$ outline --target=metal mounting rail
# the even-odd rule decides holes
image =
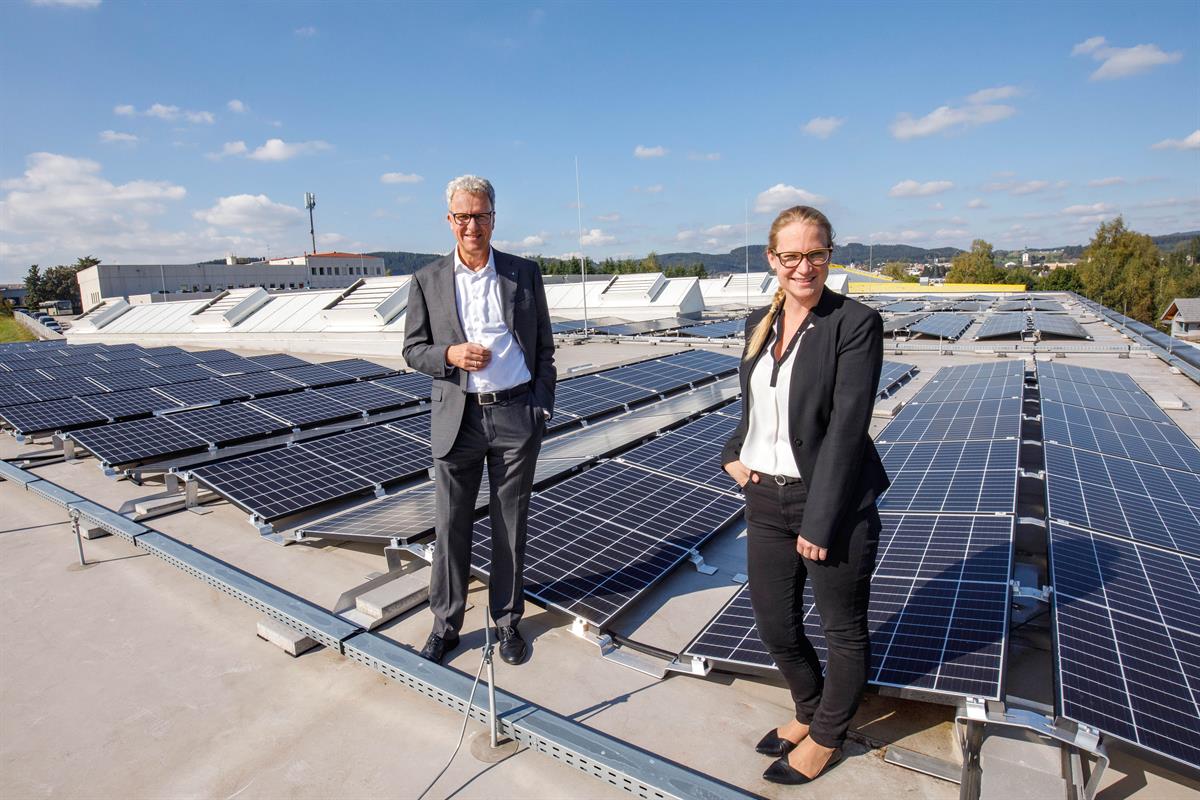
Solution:
[[[132,520],[6,462],[0,461],[0,478],[14,483],[71,510],[73,517],[89,521],[123,538],[226,594],[241,601],[346,656],[458,712],[467,714],[472,678],[462,673],[427,661],[405,646],[357,627],[333,613],[167,535]],[[506,692],[498,691],[496,698],[501,733],[515,741],[645,800],[718,800],[756,796],[566,718]],[[487,724],[486,697],[469,707],[470,717]]]

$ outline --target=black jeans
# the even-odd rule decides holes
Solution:
[[[868,609],[871,575],[874,567],[881,525],[875,506],[849,516],[831,543],[825,561],[815,562],[802,558],[795,548],[808,495],[804,482],[779,486],[767,477],[757,484],[752,481],[745,486],[750,594],[759,636],[781,672],[792,695],[797,721],[810,725],[810,737],[821,746],[840,748],[865,689],[871,658],[868,630]],[[827,646],[827,670],[823,679],[818,657],[803,628],[805,580],[811,580],[816,607],[820,615]]]

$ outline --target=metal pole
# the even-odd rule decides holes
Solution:
[[[575,170],[577,194],[577,219],[580,255],[580,265],[581,287],[583,303],[583,333],[587,335],[588,325],[586,275],[586,259],[584,255],[582,238],[583,236],[581,206],[581,195],[578,156],[575,156]]]
[[[495,703],[495,690],[493,648],[490,637],[491,625],[485,625],[485,651],[484,658],[487,668],[489,716],[490,747],[494,749],[498,747],[498,732],[499,728]]]
[[[72,525],[77,545],[80,566],[86,566],[87,564],[82,543],[82,537],[80,528],[79,515],[72,513]]]
[[[748,315],[750,311],[749,293],[749,252],[750,240],[748,212],[748,198],[745,201],[745,235],[746,239],[745,258],[745,281],[746,309]]]

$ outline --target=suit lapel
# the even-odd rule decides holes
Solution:
[[[466,342],[466,338],[458,311],[456,296],[456,289],[454,275],[455,263],[452,253],[434,272],[434,277],[436,293],[439,297],[442,307],[442,311],[450,321],[454,332],[459,342]]]
[[[511,263],[504,254],[493,250],[495,267],[497,275],[502,311],[505,323],[510,332],[517,337],[517,331],[514,325],[514,318],[515,298],[517,287],[517,279]]]

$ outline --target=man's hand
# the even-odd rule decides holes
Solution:
[[[453,366],[472,372],[482,369],[488,365],[491,355],[488,349],[480,345],[469,342],[448,347],[446,351],[446,361]]]
[[[725,470],[735,481],[741,488],[751,481],[759,483],[759,476],[751,470],[739,460],[736,460],[724,465]]]
[[[828,552],[827,548],[819,547],[805,540],[802,536],[798,536],[796,549],[801,556],[812,561],[825,561]]]

